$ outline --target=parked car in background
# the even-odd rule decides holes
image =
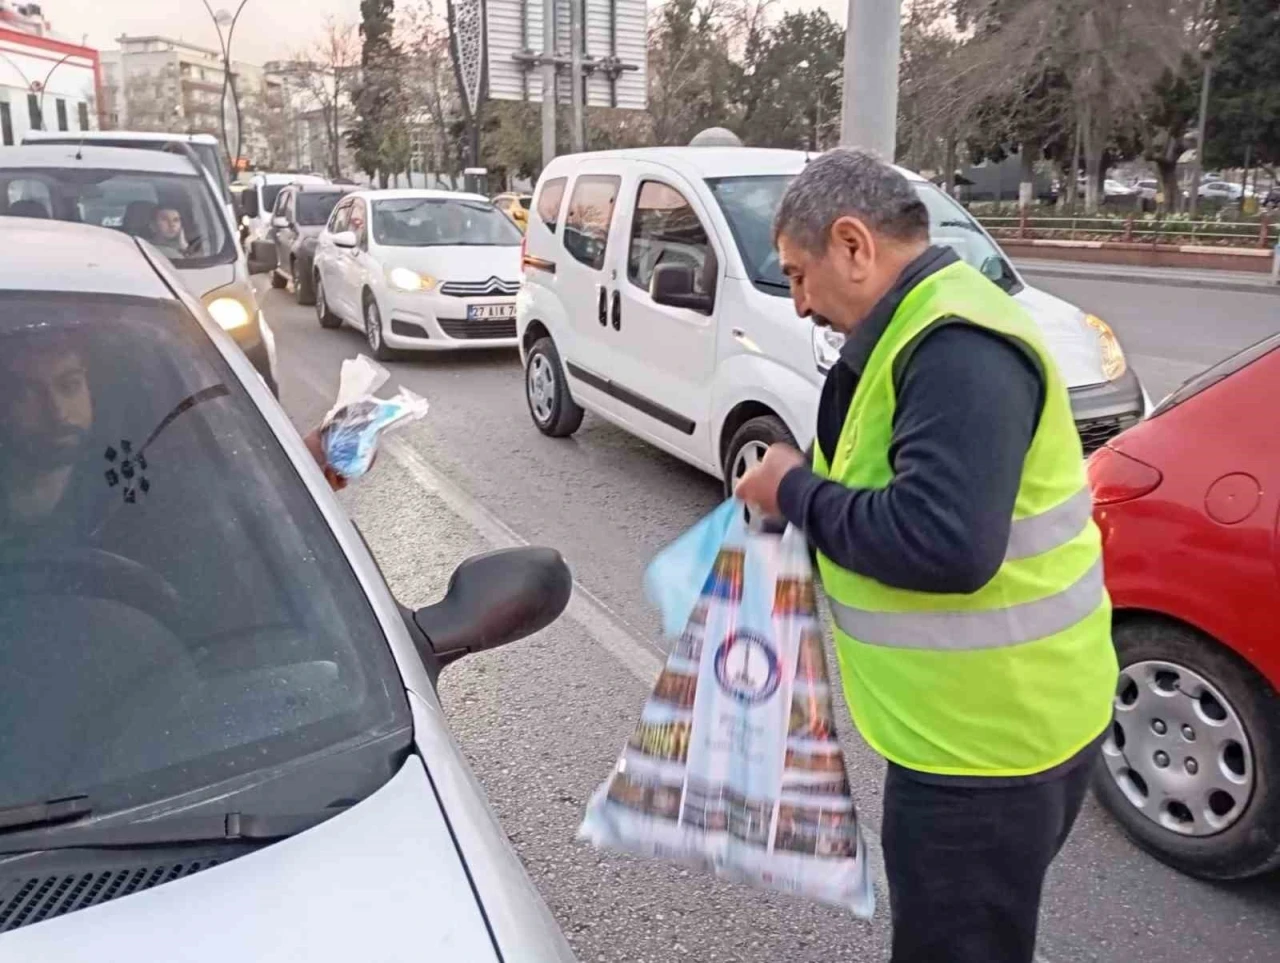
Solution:
[[[7,246],[0,271],[0,412],[56,397],[62,428],[50,418],[6,419],[0,485],[60,487],[61,498],[7,498],[0,579],[0,958],[6,961],[153,960],[340,963],[421,961],[572,963],[572,951],[527,877],[449,731],[434,689],[441,667],[469,653],[516,640],[553,622],[569,599],[573,579],[558,552],[529,548],[478,556],[457,567],[444,600],[413,612],[398,605],[368,550],[289,420],[229,338],[154,249],[121,232],[67,222],[0,219]]]
[[[1280,455],[1273,414],[1280,405],[1280,335],[1275,335],[1211,368],[1174,392],[1140,425],[1111,440],[1088,461],[1097,521],[1102,531],[1106,581],[1115,608],[1114,635],[1121,666],[1114,721],[1095,782],[1098,797],[1139,845],[1182,871],[1212,880],[1251,876],[1280,865],[1280,617]]]
[[[274,391],[276,384],[275,336],[261,313],[231,216],[205,167],[189,155],[163,151],[75,145],[36,144],[0,149],[0,215],[46,218],[105,227],[154,243],[167,257],[188,289],[200,298],[212,315],[235,339]]]
[[[1131,188],[1141,196],[1143,200],[1154,201],[1161,190],[1160,182],[1152,177],[1135,181]]]
[[[515,193],[504,193],[496,196],[492,199],[494,204],[501,210],[509,215],[522,232],[527,230],[528,214],[532,199],[531,195]]]
[[[324,184],[329,182],[324,176],[309,174],[261,172],[248,177],[246,190],[234,192],[233,197],[241,205],[236,218],[246,227],[245,238],[246,249],[255,241],[265,239],[271,227],[271,221],[278,193],[289,184]]]
[[[821,383],[840,352],[840,336],[797,317],[773,244],[772,221],[782,194],[810,157],[805,152],[734,147],[683,147],[596,153],[558,157],[542,172],[526,237],[525,282],[517,299],[518,332],[526,371],[527,400],[534,424],[545,434],[562,437],[576,431],[586,408],[722,480],[728,491],[773,441],[808,443],[813,435]],[[1144,392],[1106,322],[1025,283],[999,247],[962,207],[920,176],[904,171],[928,210],[932,236],[1013,296],[1038,323],[1067,383],[1085,451],[1091,451],[1140,418],[1147,405]]]
[[[319,237],[334,208],[343,196],[357,189],[353,186],[330,184],[295,184],[285,186],[278,195],[266,238],[253,242],[249,257],[255,269],[269,269],[273,288],[283,289],[292,283],[296,300],[299,305],[310,305],[315,303],[314,276],[314,255]]]
[[[217,192],[225,203],[231,204],[229,171],[220,143],[214,135],[141,131],[106,130],[69,132],[28,130],[23,136],[22,144],[89,144],[93,146],[175,151],[187,147],[194,153],[213,180]]]
[[[1206,180],[1201,183],[1198,192],[1199,198],[1229,202],[1237,202],[1246,196],[1253,197],[1253,188],[1243,188],[1240,184],[1222,180]]]
[[[317,318],[323,327],[335,328],[345,323],[364,331],[372,354],[383,360],[400,351],[429,351],[516,346],[515,296],[519,288],[521,233],[514,223],[482,195],[430,190],[358,191],[338,203],[317,243],[314,273]]]

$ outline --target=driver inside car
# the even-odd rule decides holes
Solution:
[[[183,257],[188,247],[183,238],[183,219],[180,211],[175,208],[162,206],[156,208],[151,217],[148,239],[163,253],[170,258]]]
[[[53,538],[74,524],[77,506],[67,505],[69,493],[84,470],[85,452],[94,420],[94,406],[85,361],[74,347],[56,335],[32,335],[24,350],[8,350],[0,360],[0,546],[17,541]]]

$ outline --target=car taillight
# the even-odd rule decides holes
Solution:
[[[1162,475],[1159,470],[1133,457],[1126,455],[1111,447],[1104,446],[1096,451],[1088,460],[1087,469],[1095,506],[1102,506],[1129,501],[1143,496],[1154,490],[1162,482]]]

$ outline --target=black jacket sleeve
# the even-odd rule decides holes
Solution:
[[[779,506],[787,520],[804,530],[811,543],[837,565],[894,587],[930,593],[972,593],[988,583],[1003,562],[1024,461],[1043,407],[1044,381],[1037,365],[1019,346],[988,330],[957,322],[930,332],[917,346],[899,376],[897,402],[889,457],[895,476],[884,489],[852,489],[818,477],[805,467],[787,473],[779,490]]]

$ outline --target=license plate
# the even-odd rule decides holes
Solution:
[[[516,317],[516,307],[514,302],[494,304],[468,305],[467,310],[467,320],[474,320],[511,319]]]

